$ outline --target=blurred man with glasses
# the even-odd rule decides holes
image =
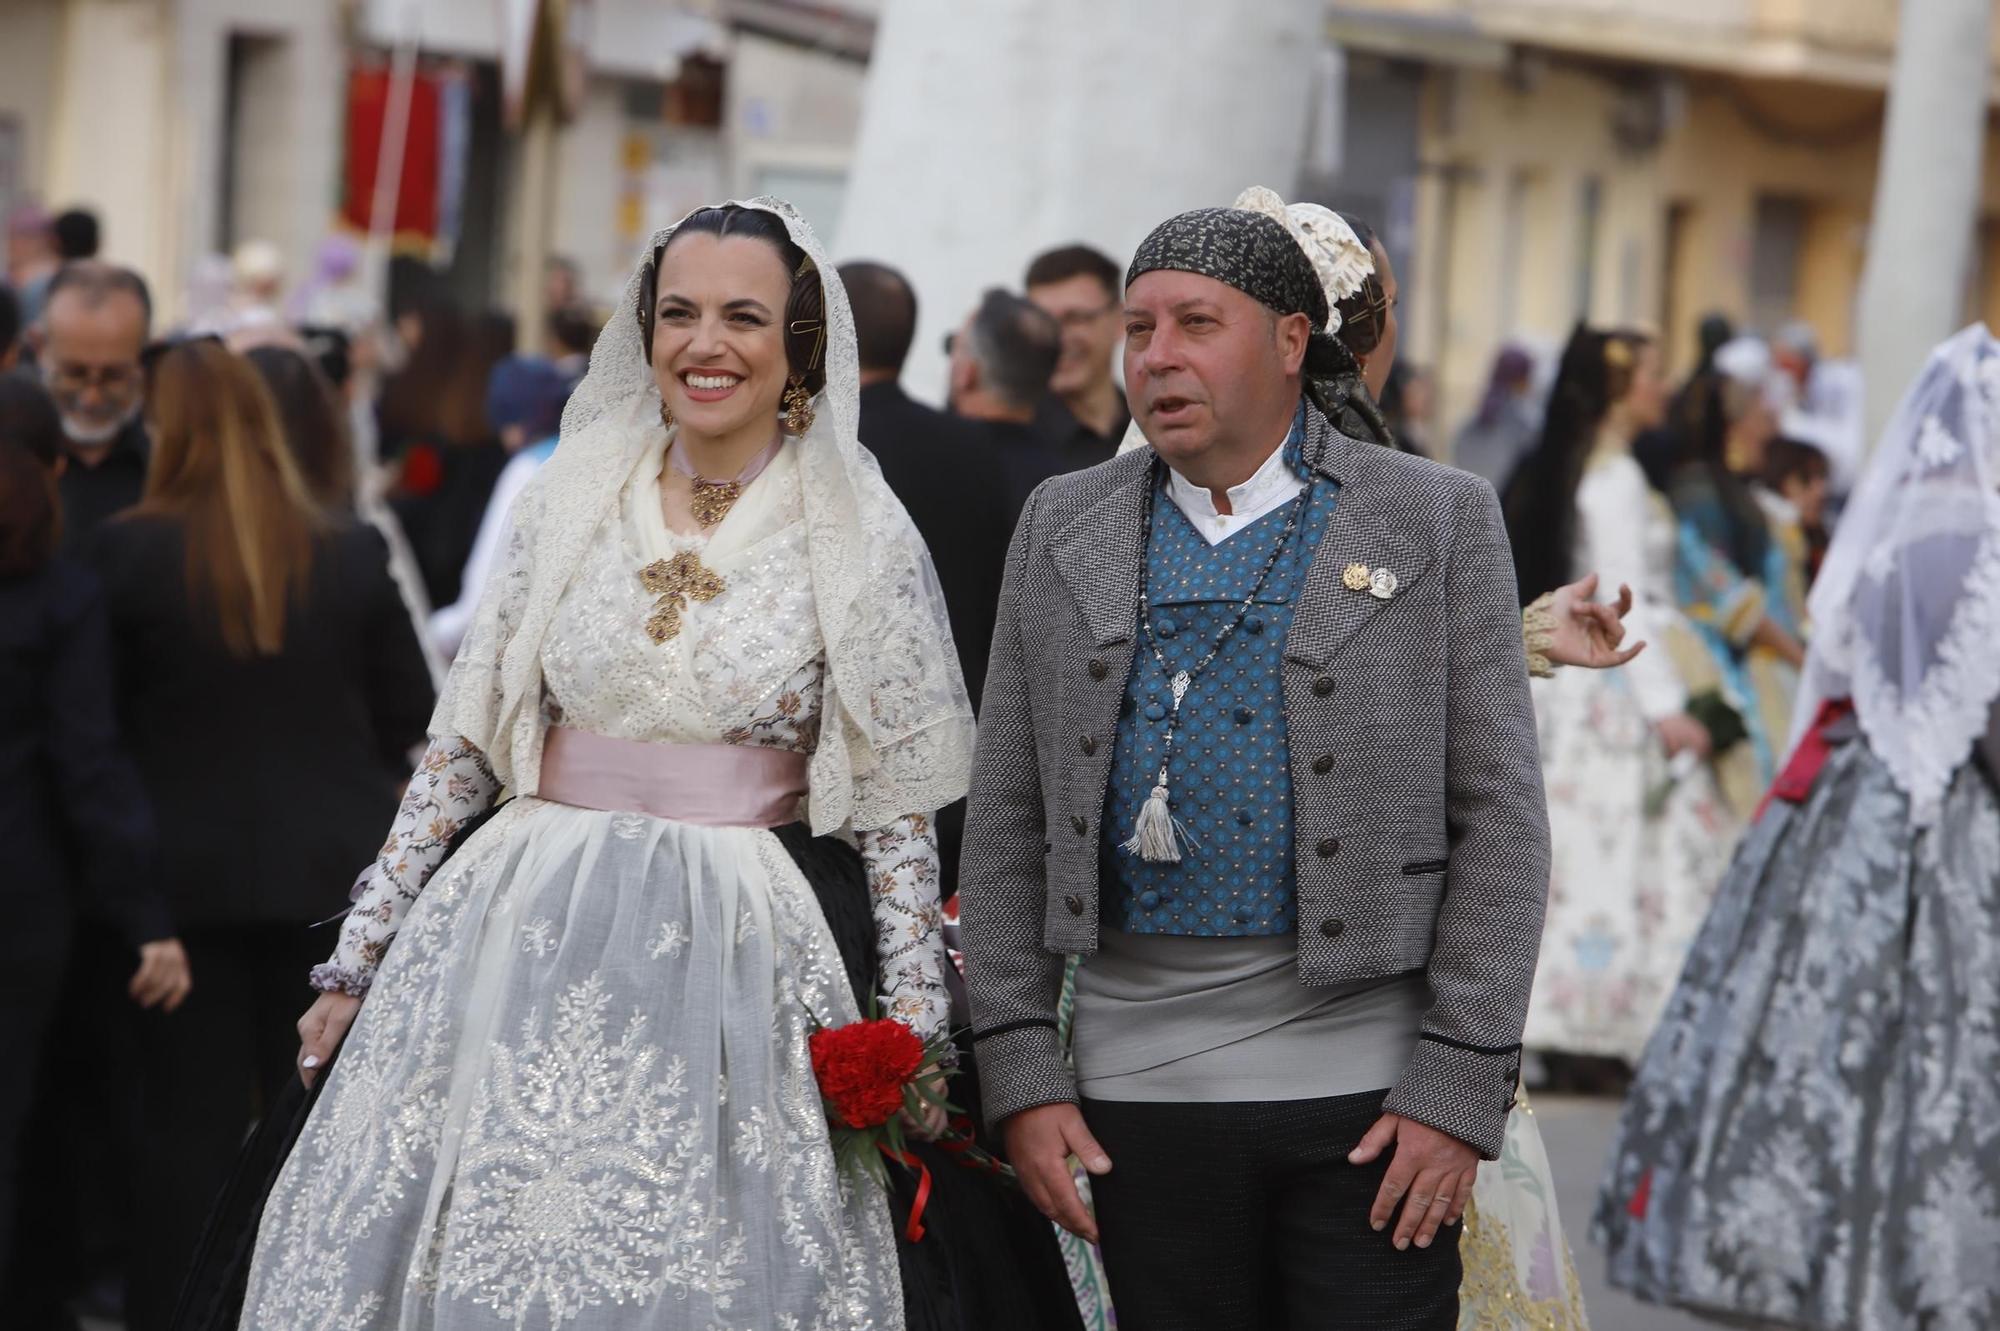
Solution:
[[[140,417],[144,396],[143,354],[150,324],[150,296],[143,278],[129,269],[89,260],[68,263],[51,279],[38,331],[37,358],[42,376],[58,407],[65,435],[66,464],[60,479],[66,548],[74,549],[105,519],[137,502],[144,489],[149,447]]]
[[[1111,458],[1131,419],[1113,367],[1122,337],[1121,304],[1122,274],[1118,265],[1103,253],[1085,245],[1069,245],[1040,254],[1029,266],[1024,283],[1028,299],[1058,321],[1062,336],[1061,354],[1050,382],[1050,394],[1037,413],[1036,427],[1060,448],[1074,470]]]

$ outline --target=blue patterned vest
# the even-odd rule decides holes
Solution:
[[[1291,782],[1282,685],[1283,650],[1297,595],[1336,504],[1337,484],[1307,471],[1300,458],[1301,432],[1296,428],[1284,446],[1286,462],[1310,484],[1307,507],[1242,626],[1194,682],[1183,703],[1169,768],[1172,812],[1185,826],[1180,863],[1150,863],[1122,849],[1157,775],[1171,699],[1170,687],[1141,632],[1117,728],[1101,842],[1106,923],[1126,932],[1219,937],[1278,936],[1296,931]],[[1167,494],[1164,474],[1156,482],[1146,572],[1156,638],[1171,670],[1193,670],[1228,624],[1284,531],[1289,503],[1211,546]]]

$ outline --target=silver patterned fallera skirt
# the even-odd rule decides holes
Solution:
[[[1830,756],[1803,805],[1773,802],[1749,834],[1719,892],[1629,1097],[1596,1216],[1593,1237],[1608,1248],[1611,1280],[1650,1299],[1825,1331],[1989,1331],[2000,1326],[2000,806],[1988,775],[1970,761],[1957,772],[1936,826],[1913,835],[1903,796],[1865,744],[1852,738]]]
[[[453,1331],[525,1328],[594,1331],[901,1331],[905,1316],[889,1210],[877,1187],[851,1187],[836,1171],[806,1044],[812,1028],[856,1020],[856,1002],[814,893],[774,834],[517,799],[468,840],[413,905],[263,1213],[241,1326],[259,1331]]]

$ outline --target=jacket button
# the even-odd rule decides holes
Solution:
[[[1325,838],[1318,843],[1317,851],[1320,858],[1332,858],[1339,850],[1339,841],[1334,838]]]
[[[1102,659],[1094,659],[1089,662],[1087,669],[1090,676],[1096,680],[1104,680],[1108,673],[1108,667]]]
[[[1319,928],[1322,935],[1328,938],[1338,938],[1344,931],[1344,923],[1338,918],[1323,921]]]
[[[1087,831],[1088,825],[1086,819],[1080,815],[1074,815],[1071,821],[1073,829],[1078,836],[1084,835]]]
[[[1322,676],[1314,680],[1312,691],[1316,696],[1323,697],[1331,695],[1335,690],[1336,684],[1334,679],[1330,676]]]
[[[1084,757],[1093,756],[1097,748],[1097,743],[1094,737],[1086,735],[1079,738],[1079,746]]]
[[[1084,904],[1080,896],[1072,894],[1065,897],[1064,902],[1067,909],[1074,916],[1080,916],[1084,909]]]
[[[1312,768],[1315,773],[1322,775],[1329,773],[1335,764],[1332,755],[1322,755],[1314,760]]]

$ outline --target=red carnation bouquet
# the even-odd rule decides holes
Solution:
[[[943,1109],[949,1117],[951,1128],[936,1140],[940,1148],[954,1155],[961,1164],[1011,1176],[1013,1171],[973,1143],[968,1123],[942,1093],[946,1057],[953,1047],[949,1033],[941,1033],[927,1044],[903,1021],[891,1018],[871,1018],[836,1027],[821,1027],[810,1036],[809,1047],[814,1072],[829,1118],[831,1139],[839,1166],[867,1175],[887,1189],[886,1158],[912,1169],[920,1178],[906,1231],[912,1241],[923,1238],[921,1219],[931,1186],[928,1168],[907,1149],[901,1114],[921,1120],[928,1105]]]

